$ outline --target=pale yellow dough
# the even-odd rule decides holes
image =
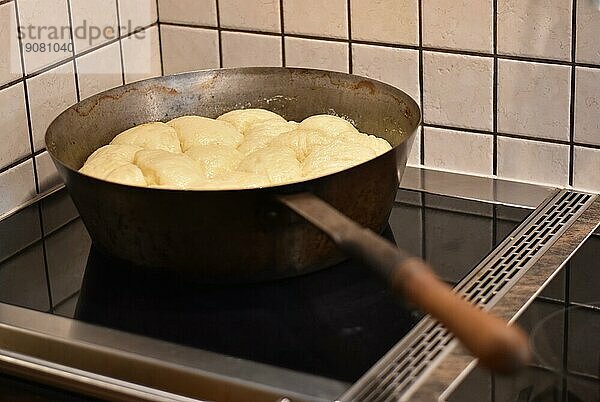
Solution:
[[[336,116],[324,115],[311,116],[299,123],[288,121],[273,112],[261,109],[232,110],[215,119],[197,116],[183,116],[164,123],[147,123],[125,131],[115,137],[111,143],[95,151],[80,170],[84,174],[117,183],[163,189],[226,190],[263,187],[293,183],[340,171],[374,158],[391,149],[390,143],[381,138],[361,133],[349,122]]]

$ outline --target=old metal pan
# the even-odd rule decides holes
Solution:
[[[163,267],[178,275],[192,276],[206,282],[239,282],[265,280],[302,274],[329,266],[343,258],[339,250],[362,260],[389,280],[391,285],[408,299],[443,322],[488,366],[505,371],[522,365],[528,355],[527,341],[522,333],[460,299],[435,277],[423,262],[402,252],[377,235],[386,223],[420,118],[419,108],[409,96],[394,87],[362,77],[325,71],[281,68],[244,68],[206,71],[157,78],[128,85],[99,94],[68,109],[51,124],[46,135],[47,148],[67,186],[93,241],[100,250],[143,267]],[[249,190],[213,191],[160,190],[115,184],[85,176],[77,171],[91,153],[125,129],[149,121],[164,121],[183,115],[192,114],[214,117],[231,110],[247,107],[264,108],[280,114],[287,119],[299,121],[314,114],[334,113],[352,120],[360,130],[386,139],[394,149],[374,159],[341,172],[294,184]]]

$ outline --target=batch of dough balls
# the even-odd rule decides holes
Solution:
[[[197,116],[182,116],[166,123],[158,122],[146,123],[127,130],[116,136],[109,145],[103,146],[90,155],[80,172],[100,179],[129,185],[155,188],[213,190],[265,187],[302,181],[343,170],[371,159],[391,149],[390,144],[383,139],[361,133],[349,122],[341,118],[329,115],[316,115],[307,118],[300,123],[286,120],[278,114],[262,109],[244,109],[227,112],[216,119]]]

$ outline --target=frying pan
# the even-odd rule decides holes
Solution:
[[[307,273],[339,262],[346,255],[359,259],[382,275],[396,291],[446,325],[482,363],[497,371],[511,371],[523,365],[530,355],[524,333],[463,300],[437,279],[425,262],[400,250],[377,235],[385,226],[420,118],[419,107],[407,94],[391,86],[355,75],[316,70],[280,68],[240,68],[202,71],[145,80],[104,92],[72,106],[54,120],[46,133],[47,148],[75,203],[95,245],[102,251],[142,267],[162,267],[180,275],[208,282],[224,283],[267,280]],[[386,139],[394,148],[374,159],[340,172],[293,184],[254,189],[215,191],[167,190],[136,187],[103,181],[81,174],[77,171],[94,150],[109,143],[117,134],[133,126],[150,121],[163,121],[190,114],[214,117],[231,110],[248,107],[269,109],[289,120],[300,121],[310,115],[332,113],[349,119],[362,131]]]

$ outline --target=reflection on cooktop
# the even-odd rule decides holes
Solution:
[[[80,320],[247,359],[346,381],[355,381],[416,324],[418,315],[404,307],[402,302],[365,268],[349,261],[319,272],[299,277],[262,283],[227,286],[202,285],[189,282],[186,278],[120,263],[92,248],[88,260],[75,317]],[[392,235],[388,227],[385,235],[391,239]]]

